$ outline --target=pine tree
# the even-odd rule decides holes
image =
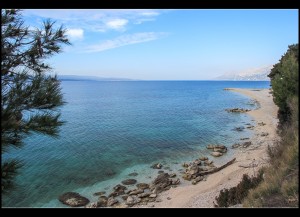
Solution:
[[[298,44],[294,44],[289,46],[287,52],[283,55],[278,63],[274,65],[269,75],[273,91],[273,97],[275,104],[279,106],[278,116],[281,124],[286,123],[284,122],[289,122],[291,117],[291,113],[289,105],[290,100],[296,95],[299,96],[299,62],[298,55],[299,51],[298,48]]]
[[[48,20],[44,21],[42,27],[34,29],[24,25],[24,20],[22,19],[21,10],[10,10],[1,10],[1,104],[1,148],[2,154],[9,151],[11,147],[20,148],[24,138],[33,132],[46,134],[52,136],[58,136],[58,129],[63,123],[59,118],[60,116],[58,107],[64,104],[59,81],[55,75],[46,75],[52,69],[48,64],[43,61],[53,55],[61,52],[62,45],[66,44],[70,44],[66,36],[66,30],[62,26],[55,28],[55,22]],[[3,194],[9,192],[14,185],[14,179],[18,170],[22,165],[21,161],[14,159],[8,159],[1,163],[1,190]]]

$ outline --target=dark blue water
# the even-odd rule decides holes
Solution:
[[[57,200],[58,196],[64,192],[88,187],[103,182],[112,183],[122,176],[122,172],[140,167],[142,171],[154,162],[161,162],[168,163],[196,157],[205,152],[204,147],[209,143],[217,143],[224,144],[229,146],[243,136],[249,136],[252,132],[246,131],[237,133],[233,128],[252,121],[251,118],[244,114],[236,114],[228,113],[223,109],[237,107],[254,109],[250,99],[240,94],[229,91],[224,91],[223,88],[233,87],[244,88],[269,88],[269,82],[191,81],[128,81],[116,82],[82,81],[63,81],[62,85],[66,103],[61,109],[63,119],[67,123],[61,127],[59,139],[41,135],[33,135],[27,138],[22,149],[12,151],[2,157],[16,157],[24,162],[25,166],[21,170],[17,178],[18,187],[13,193],[2,198],[2,206],[25,207],[48,206],[63,206]]]

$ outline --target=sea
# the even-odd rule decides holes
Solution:
[[[202,156],[209,156],[209,152],[205,147],[209,144],[222,144],[228,146],[228,152],[220,158],[208,157],[213,160],[217,166],[232,158],[235,150],[230,148],[233,143],[240,142],[241,137],[252,137],[253,131],[246,129],[242,131],[236,131],[234,127],[245,127],[245,123],[255,124],[254,119],[245,113],[228,113],[225,109],[238,107],[248,109],[257,109],[260,105],[248,97],[238,93],[224,90],[224,88],[270,88],[270,81],[89,81],[77,80],[75,81],[62,81],[61,86],[66,104],[58,109],[65,124],[59,128],[59,137],[50,137],[45,135],[32,133],[24,141],[24,146],[19,149],[10,149],[8,153],[2,154],[2,160],[13,158],[23,161],[24,166],[20,169],[16,179],[16,187],[8,194],[2,194],[2,207],[67,207],[58,200],[59,195],[70,191],[77,192],[94,202],[98,199],[92,194],[101,191],[106,191],[108,195],[114,186],[121,183],[123,179],[133,178],[140,182],[150,183],[157,175],[158,170],[150,168],[153,163],[160,163],[164,166],[162,170],[179,174],[182,169],[181,163],[191,161]],[[136,172],[135,176],[129,175]]]

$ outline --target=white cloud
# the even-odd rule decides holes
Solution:
[[[107,23],[106,21],[106,26],[111,29],[118,30],[124,30],[125,27],[128,22],[128,20],[126,19],[115,19],[111,20],[110,19]]]
[[[86,31],[100,32],[115,31],[125,31],[127,26],[130,24],[140,24],[145,22],[154,21],[161,13],[165,13],[167,10],[140,9],[139,9],[24,9],[23,12],[24,16],[31,17],[36,17],[44,19],[49,18],[59,21],[56,23],[64,23],[65,26],[69,28],[76,28],[79,26]]]
[[[167,33],[161,32],[141,32],[143,33],[138,33],[127,35],[123,35],[114,39],[104,41],[104,42],[87,47],[86,52],[90,53],[95,52],[101,52],[107,50],[116,48],[128,45],[146,42],[151,41],[158,39],[167,35]]]
[[[138,19],[133,22],[135,24],[141,24],[147,21],[153,21],[156,19],[152,18],[140,18],[142,19]]]
[[[73,40],[78,40],[83,39],[84,34],[84,30],[79,28],[74,28],[76,29],[68,29],[66,34],[67,34],[70,39]]]
[[[147,11],[140,13],[142,16],[147,16],[147,17],[151,16],[155,16],[159,15],[159,13],[155,11]]]

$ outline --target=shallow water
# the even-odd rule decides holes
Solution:
[[[269,88],[269,82],[240,82],[218,81],[141,81],[107,82],[85,81],[63,81],[62,84],[66,105],[61,108],[62,118],[67,123],[61,127],[59,138],[52,138],[47,136],[34,134],[26,139],[23,148],[3,155],[3,158],[16,157],[25,163],[16,179],[18,186],[10,195],[2,197],[2,206],[9,207],[65,207],[56,199],[63,193],[67,191],[75,191],[95,201],[94,192],[105,190],[109,193],[114,185],[119,184],[122,179],[132,178],[149,183],[157,175],[157,170],[151,169],[152,163],[159,162],[169,166],[175,173],[181,167],[181,163],[208,154],[205,146],[210,143],[223,144],[229,146],[241,138],[251,136],[252,131],[246,130],[239,132],[233,131],[234,127],[245,126],[246,123],[251,123],[251,118],[245,114],[236,114],[225,112],[226,108],[239,107],[253,109],[258,105],[253,105],[250,99],[238,93],[222,90],[229,87],[246,88]],[[216,165],[226,161],[234,154],[230,148],[228,153],[224,156],[215,160]],[[129,177],[128,174],[135,171],[140,174],[135,177]]]

